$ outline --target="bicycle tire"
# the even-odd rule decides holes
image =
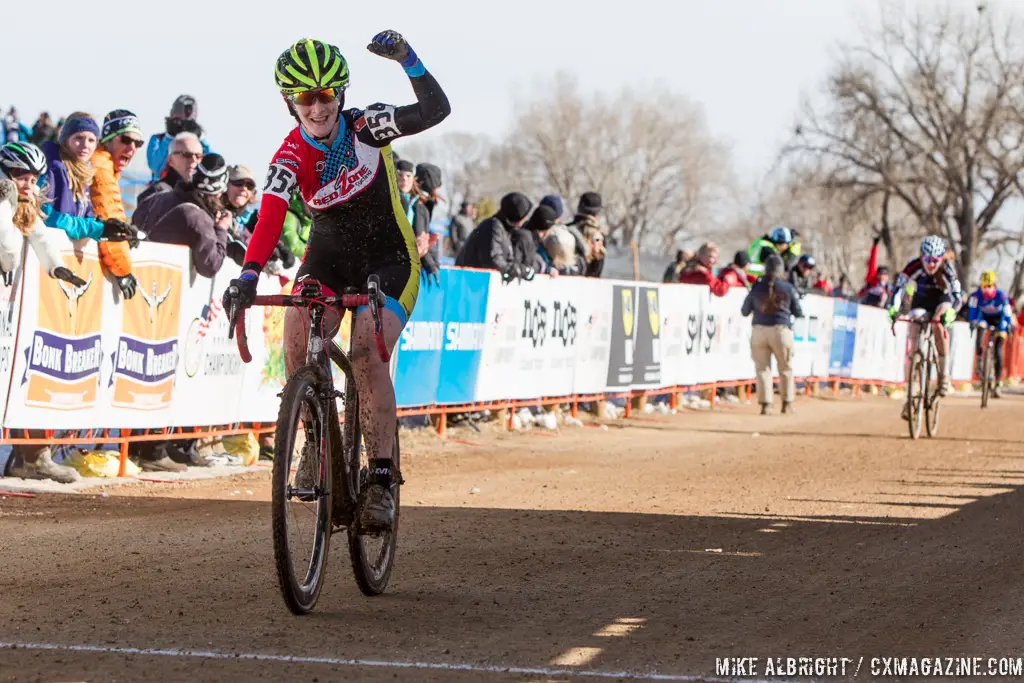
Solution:
[[[393,568],[397,545],[400,511],[400,483],[396,480],[391,486],[395,504],[394,524],[391,531],[382,537],[371,537],[380,540],[380,548],[374,561],[368,555],[367,542],[364,536],[359,534],[355,524],[350,524],[347,530],[350,557],[356,582],[363,594],[370,597],[379,595],[385,591]],[[359,416],[359,403],[354,381],[346,381],[345,422],[346,451],[351,475],[349,485],[353,486],[358,499],[368,471],[368,462],[363,463],[361,431]],[[392,453],[396,477],[400,477],[400,451],[398,425],[396,424],[395,439]]]
[[[289,541],[289,479],[303,405],[312,416],[312,425],[306,425],[306,433],[323,434],[322,409],[318,391],[324,380],[321,368],[313,365],[306,365],[297,370],[288,380],[282,393],[275,436],[275,453],[272,475],[272,523],[275,563],[281,594],[290,611],[297,615],[309,614],[315,606],[324,582],[331,535],[331,486],[323,484],[331,481],[331,458],[320,452],[318,456],[323,468],[319,484],[325,492],[316,499],[316,517],[312,551],[305,577],[297,578]]]
[[[915,352],[911,360],[907,382],[907,395],[906,399],[909,407],[908,422],[910,437],[915,440],[919,438],[922,426],[923,395],[927,385],[921,382],[923,357],[919,352]]]
[[[986,343],[982,364],[982,385],[981,408],[987,408],[991,390],[991,379],[990,375],[992,368],[992,350],[990,345]]]
[[[927,391],[933,385],[929,380],[931,376],[933,368],[937,368],[937,363],[933,351],[926,366],[927,369],[925,385],[925,398],[924,405],[926,432],[930,439],[936,436],[938,427],[941,401],[940,384],[938,381],[934,382],[934,391]]]

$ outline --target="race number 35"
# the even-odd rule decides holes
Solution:
[[[269,166],[264,188],[264,192],[281,197],[287,201],[289,198],[291,190],[294,186],[295,182],[295,175],[288,169],[280,166],[273,165]]]

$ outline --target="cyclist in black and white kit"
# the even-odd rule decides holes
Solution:
[[[919,257],[910,261],[897,278],[890,303],[889,313],[892,320],[898,315],[904,291],[911,283],[915,286],[910,306],[912,313],[917,311],[932,322],[938,356],[939,396],[948,393],[947,369],[948,329],[962,303],[962,292],[954,265],[947,257],[947,245],[941,237],[929,236],[922,240]],[[910,360],[921,330],[921,323],[911,322],[909,330],[909,341],[905,363],[905,378],[909,372]],[[908,419],[908,405],[904,405],[904,419]]]

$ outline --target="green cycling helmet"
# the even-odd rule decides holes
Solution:
[[[347,88],[349,83],[349,71],[347,62],[338,47],[313,39],[306,38],[300,40],[283,52],[277,60],[275,70],[275,83],[283,94],[292,94],[306,91],[333,88],[343,90]]]

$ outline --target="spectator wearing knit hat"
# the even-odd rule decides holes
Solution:
[[[147,162],[152,174],[152,181],[155,182],[160,179],[167,167],[171,143],[177,135],[183,132],[189,132],[195,134],[201,143],[203,154],[208,154],[211,150],[202,128],[197,122],[197,103],[191,95],[180,95],[172,104],[170,115],[165,119],[167,132],[154,134],[150,139],[147,148]]]
[[[429,198],[419,185],[415,175],[415,168],[411,162],[403,159],[396,162],[396,178],[401,202],[416,239],[417,248],[421,263],[421,274],[429,285],[431,277],[437,282],[438,264],[431,251],[429,227],[430,221],[430,210],[425,200]]]
[[[733,261],[719,271],[718,277],[731,287],[742,287],[749,289],[751,285],[757,278],[747,273],[745,269],[750,262],[750,258],[746,251],[740,250],[735,253]]]
[[[603,270],[606,252],[604,240],[604,234],[601,229],[599,217],[603,209],[603,203],[601,195],[593,191],[583,193],[579,200],[575,217],[573,221],[566,226],[573,230],[577,241],[577,250],[581,251],[586,263],[585,275],[589,277],[600,277]]]
[[[543,240],[547,233],[555,224],[558,217],[549,205],[538,205],[526,223],[512,231],[511,238],[516,262],[528,267],[535,272],[547,272],[546,262],[541,253]]]
[[[99,219],[115,218],[127,222],[127,218],[124,210],[119,181],[121,173],[130,163],[138,149],[144,144],[141,130],[137,117],[131,111],[120,109],[109,112],[104,119],[99,144],[91,159],[94,174],[90,188],[90,197],[94,214]],[[115,278],[124,297],[131,298],[135,293],[137,283],[131,272],[130,244],[124,242],[102,242],[98,245],[101,262]]]
[[[233,220],[232,215],[222,207],[221,198],[228,186],[228,170],[224,159],[219,154],[206,154],[196,170],[191,181],[180,183],[172,193],[165,193],[152,197],[147,203],[166,202],[175,204],[157,220],[147,223],[142,229],[149,233],[149,241],[189,246],[191,251],[193,266],[200,276],[212,278],[220,268],[225,257],[228,232]],[[150,212],[164,208],[158,204],[149,206]]]
[[[456,266],[496,270],[508,277],[532,276],[533,270],[527,271],[525,266],[517,262],[511,238],[512,231],[524,224],[532,206],[531,201],[522,193],[515,192],[505,195],[501,200],[498,212],[493,216],[482,221],[469,236],[456,258]]]

